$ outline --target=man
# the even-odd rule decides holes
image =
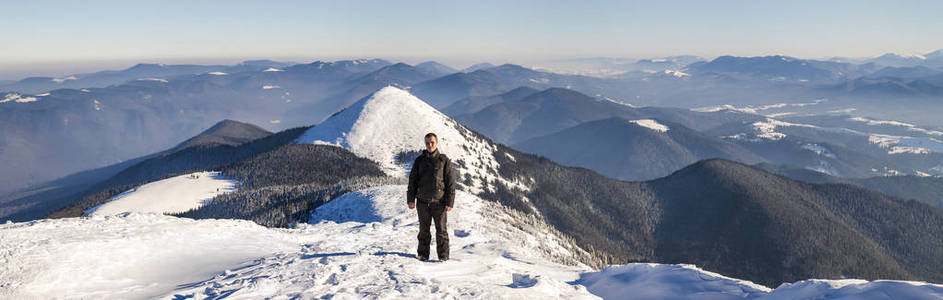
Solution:
[[[446,225],[447,217],[446,213],[452,209],[455,195],[454,178],[450,160],[446,155],[438,152],[438,137],[433,133],[425,134],[425,149],[415,160],[410,171],[407,195],[407,202],[409,209],[417,209],[420,229],[418,237],[417,259],[424,261],[429,259],[431,238],[430,225],[434,220],[436,231],[436,240],[437,256],[440,261],[445,261],[449,259],[449,236]]]

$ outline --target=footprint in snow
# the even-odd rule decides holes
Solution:
[[[338,285],[339,283],[338,278],[337,280],[337,275],[336,273],[332,273],[325,281],[324,284],[327,285],[327,284],[334,285]]]
[[[540,276],[536,276],[530,277],[532,276],[528,274],[512,273],[512,283],[506,286],[513,288],[529,288],[534,286],[538,283]]]

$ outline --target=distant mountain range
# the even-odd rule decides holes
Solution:
[[[215,72],[234,73],[250,71],[259,71],[290,66],[296,63],[265,60],[251,60],[235,65],[186,65],[138,64],[127,69],[115,71],[103,71],[91,73],[70,75],[59,78],[49,77],[32,77],[12,82],[0,83],[0,91],[14,91],[22,93],[42,93],[58,89],[69,88],[75,89],[84,88],[103,88],[108,86],[122,84],[129,81],[147,78],[171,78],[177,76]]]
[[[880,176],[865,178],[845,178],[837,177],[816,171],[798,167],[760,163],[756,167],[775,174],[779,174],[800,181],[814,183],[852,184],[880,192],[903,199],[912,199],[943,209],[943,178],[937,177],[924,177],[911,175],[905,176]]]
[[[582,123],[555,133],[533,138],[513,145],[514,148],[526,152],[537,153],[564,165],[577,166],[588,168],[610,177],[628,180],[644,180],[662,177],[700,160],[712,158],[723,158],[752,164],[764,161],[761,157],[738,145],[708,136],[678,124],[659,120],[648,119],[632,120],[617,117]]]
[[[514,144],[535,137],[551,133],[583,123],[613,117],[621,117],[630,119],[657,118],[679,123],[698,130],[705,130],[730,122],[741,122],[751,120],[757,120],[758,116],[735,112],[703,113],[680,109],[656,107],[636,107],[605,99],[594,98],[573,90],[558,88],[552,88],[522,97],[498,97],[507,101],[495,103],[472,113],[453,116],[459,121],[501,143]],[[468,98],[467,102],[478,101],[492,101],[495,99],[474,99]]]
[[[540,91],[530,87],[520,87],[502,94],[485,96],[475,96],[462,99],[442,109],[442,112],[451,116],[455,116],[474,113],[494,104],[517,101],[521,100]]]
[[[586,167],[615,178],[635,180],[651,179],[667,175],[695,161],[710,158],[723,158],[750,164],[766,162],[799,166],[843,177],[865,177],[908,174],[930,176],[943,176],[942,143],[935,138],[943,132],[916,127],[911,124],[835,115],[819,117],[784,117],[788,122],[745,112],[727,109],[694,111],[652,107],[634,107],[587,96],[572,90],[553,88],[537,92],[524,88],[492,97],[470,97],[449,107],[446,111],[479,110],[473,113],[454,115],[457,120],[495,140],[525,151],[545,156],[567,165]],[[644,130],[643,124],[656,124],[672,130]]]
[[[431,61],[414,66],[373,59],[293,64],[270,61],[249,61],[232,66],[164,65],[143,64],[124,70],[75,75],[76,79],[30,79],[0,87],[0,167],[0,195],[76,172],[108,165],[166,149],[222,119],[237,119],[259,125],[268,130],[279,130],[316,123],[378,89],[389,85],[406,89],[433,105],[501,142],[511,144],[542,135],[549,134],[586,121],[618,116],[631,119],[654,118],[702,131],[731,120],[705,117],[692,121],[683,109],[640,108],[643,113],[624,114],[618,104],[689,108],[727,104],[770,105],[787,100],[794,104],[811,99],[829,99],[821,105],[796,107],[810,113],[852,109],[859,115],[878,119],[907,120],[920,124],[943,126],[936,113],[943,105],[943,75],[932,65],[894,69],[871,63],[861,65],[779,57],[722,57],[709,61],[684,56],[639,61],[635,63],[675,65],[691,62],[683,68],[603,78],[553,73],[509,64],[498,66],[481,65],[461,72]],[[609,114],[569,120],[552,120],[556,115],[521,111],[522,100],[526,90],[499,96],[520,88],[540,90],[563,88],[612,102]],[[481,120],[507,113],[533,114],[521,129],[513,125],[516,137],[490,130],[469,120],[473,115]],[[541,116],[546,116],[547,128],[527,128]],[[520,116],[509,116],[503,123],[512,122]],[[937,54],[924,56],[931,61]]]

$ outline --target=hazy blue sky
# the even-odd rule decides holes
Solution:
[[[4,14],[0,21],[0,79],[19,73],[68,72],[69,68],[98,68],[141,61],[170,63],[189,62],[233,62],[249,58],[290,59],[300,61],[357,57],[378,57],[411,62],[433,58],[460,67],[479,61],[503,62],[591,56],[644,57],[690,54],[702,56],[783,54],[797,57],[874,56],[889,52],[915,54],[943,48],[943,1],[505,1],[60,1],[3,1],[0,7]]]

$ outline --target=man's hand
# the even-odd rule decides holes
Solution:
[[[408,202],[408,208],[410,209],[414,209],[415,207],[415,202]]]
[[[445,206],[446,213],[447,212],[449,211],[453,208],[450,206]]]

